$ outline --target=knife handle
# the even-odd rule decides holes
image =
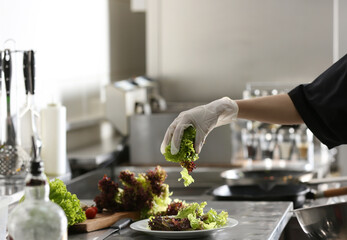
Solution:
[[[1,86],[2,88],[2,80],[1,82],[2,76],[2,51],[0,51],[0,93],[2,89]]]
[[[96,239],[99,240],[104,240],[108,238],[110,236],[116,232],[118,232],[132,222],[132,219],[130,218],[125,218],[118,220],[114,225],[110,226],[111,230],[108,231],[104,234],[98,238]]]
[[[6,90],[7,96],[9,96],[11,87],[11,81],[12,69],[11,54],[9,49],[5,49],[4,53],[3,66],[4,76],[5,80]]]
[[[31,50],[29,51],[28,52],[28,65],[29,83],[30,91],[33,96],[35,92],[35,61],[34,52],[35,51]]]
[[[28,56],[28,51],[24,51],[23,56],[23,69],[24,79],[25,89],[25,93],[28,94],[29,92],[29,83],[28,62],[29,61]]]
[[[122,229],[128,226],[132,221],[132,219],[130,218],[124,218],[119,220],[118,220],[116,224],[112,226],[112,228],[121,230]]]

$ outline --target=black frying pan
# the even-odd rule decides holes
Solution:
[[[221,177],[225,180],[227,185],[231,187],[238,186],[244,186],[257,185],[263,189],[268,192],[274,187],[280,185],[288,185],[295,184],[309,186],[316,186],[323,183],[347,182],[347,176],[342,176],[338,177],[316,178],[316,173],[311,171],[291,169],[278,168],[264,169],[255,168],[245,169],[240,168],[238,169],[233,169],[225,171],[221,173]]]
[[[302,183],[306,183],[310,181],[315,177],[316,177],[316,173],[311,171],[291,169],[277,168],[266,169],[262,168],[239,168],[225,171],[221,173],[221,177],[225,180],[227,185],[232,186],[241,186],[258,185],[265,190],[269,190],[277,185],[282,185]]]
[[[216,200],[223,200],[246,201],[289,201],[293,202],[294,208],[301,208],[307,199],[314,199],[322,197],[330,197],[334,196],[347,195],[347,187],[340,188],[327,190],[323,192],[316,192],[307,186],[298,184],[288,184],[286,185],[277,185],[272,188],[268,190],[263,188],[258,185],[240,186],[232,186],[224,185],[213,190],[212,194]]]

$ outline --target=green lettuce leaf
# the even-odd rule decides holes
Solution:
[[[191,228],[196,230],[209,229],[218,228],[223,226],[227,223],[228,213],[224,211],[223,211],[218,214],[217,213],[214,209],[210,209],[205,215],[204,212],[204,208],[207,204],[206,202],[202,202],[199,204],[195,202],[193,203],[187,204],[186,206],[179,211],[176,217],[181,219],[186,218],[188,218],[190,222]]]
[[[197,218],[192,214],[190,214],[189,213],[188,218],[190,222],[190,226],[195,230],[204,230],[216,228],[217,223],[216,222],[206,223],[198,218]]]
[[[223,226],[227,223],[228,213],[224,211],[221,211],[223,212],[219,213],[216,219],[217,227],[219,227]]]
[[[68,226],[71,226],[77,223],[83,222],[86,218],[85,214],[83,210],[80,205],[80,201],[79,200],[75,194],[71,194],[68,190],[67,192],[66,186],[63,181],[62,182],[59,178],[49,182],[50,190],[50,192],[49,197],[51,201],[59,205],[64,211],[68,221]]]
[[[193,203],[188,204],[178,212],[177,217],[178,218],[187,218],[189,214],[193,214],[193,216],[198,217],[202,216],[203,214],[203,209],[207,204],[206,202],[202,202],[201,204],[195,202]]]
[[[154,195],[152,202],[152,208],[148,211],[146,212],[146,216],[151,216],[161,212],[165,212],[166,211],[168,206],[171,202],[171,198],[170,197],[173,193],[169,191],[169,185],[165,184],[163,184],[162,187],[162,189],[164,189],[161,195],[160,196]]]
[[[171,154],[171,143],[167,146],[166,147],[164,155],[167,161],[180,163],[184,161],[195,161],[199,158],[197,153],[195,153],[194,144],[196,132],[196,129],[192,127],[188,127],[184,132],[182,138],[179,152],[175,155]]]
[[[225,225],[227,223],[228,213],[224,211],[221,211],[218,215],[217,212],[213,209],[211,209],[204,215],[208,218],[203,222],[208,224],[211,223],[216,223],[216,227],[220,227]]]
[[[185,187],[189,186],[190,184],[194,182],[194,181],[193,177],[188,173],[192,172],[195,167],[194,161],[195,161],[199,158],[198,153],[197,155],[194,148],[194,144],[196,133],[196,129],[190,126],[184,131],[181,142],[179,151],[176,155],[171,154],[171,142],[167,147],[166,145],[164,156],[167,161],[179,163],[181,165],[183,169],[180,173],[181,177],[179,181],[183,179]]]
[[[183,178],[184,184],[185,188],[186,187],[190,185],[190,184],[194,182],[194,178],[190,175],[189,174],[187,169],[186,168],[182,168],[184,169],[179,173],[181,174],[181,178],[178,179],[178,181],[181,181]]]

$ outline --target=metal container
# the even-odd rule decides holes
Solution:
[[[327,240],[331,239],[338,240],[343,240],[347,239],[347,202],[341,202],[343,203],[338,203],[313,207],[294,210],[294,212],[298,220],[300,225],[305,233],[312,239],[323,239]]]
[[[140,165],[157,164],[173,166],[178,166],[178,164],[166,161],[160,150],[160,146],[166,131],[172,121],[177,117],[178,113],[156,113],[158,114],[142,115],[134,115],[130,117],[130,123],[131,129],[129,138],[130,146],[130,160],[131,164]],[[231,162],[231,129],[229,125],[224,125],[212,131],[208,136],[205,144],[199,156],[198,165],[203,164],[211,166],[230,166]]]

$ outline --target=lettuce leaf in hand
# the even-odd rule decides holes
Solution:
[[[167,147],[166,145],[164,156],[167,161],[179,163],[184,169],[181,172],[181,177],[179,180],[183,179],[184,180],[184,184],[185,186],[189,186],[195,180],[189,175],[196,167],[196,166],[194,162],[195,161],[199,158],[198,153],[197,155],[194,148],[194,144],[196,133],[196,129],[191,126],[184,130],[184,131],[181,142],[179,151],[176,155],[171,154],[171,142]]]

